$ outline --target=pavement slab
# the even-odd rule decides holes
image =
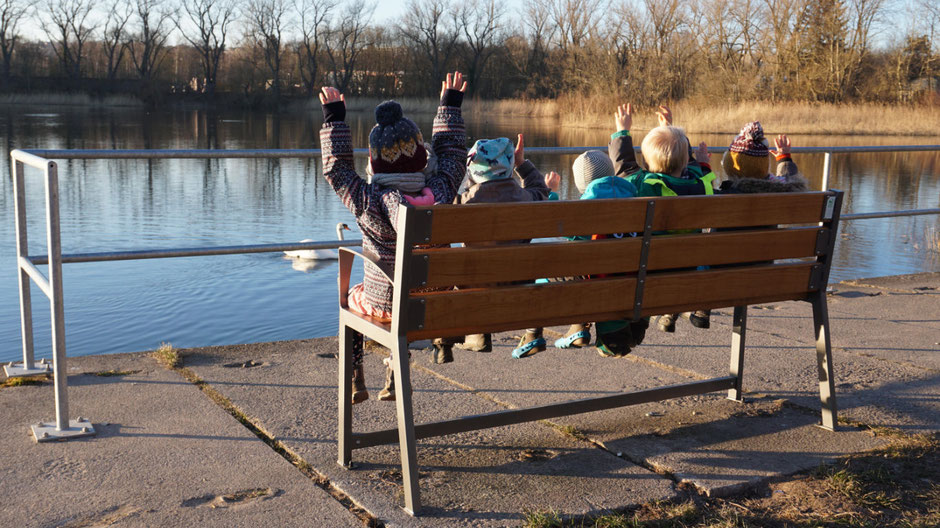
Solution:
[[[397,445],[373,447],[353,452],[354,470],[343,469],[336,463],[336,338],[325,338],[308,341],[235,346],[183,351],[184,365],[220,392],[261,427],[297,454],[365,509],[388,525],[447,526],[519,526],[526,510],[554,509],[568,515],[596,514],[677,495],[672,481],[586,442],[569,437],[542,423],[529,423],[427,439],[418,442],[419,474],[423,506],[420,517],[411,518],[400,508],[402,501],[399,449]],[[506,408],[425,370],[426,357],[415,351],[413,377],[416,424],[500,410]],[[395,404],[374,400],[384,381],[384,369],[379,352],[365,354],[366,381],[372,399],[354,407],[354,431],[395,428]]]
[[[52,381],[40,385],[0,388],[0,415],[5,426],[0,431],[2,451],[0,493],[4,498],[0,526],[159,526],[164,527],[309,526],[314,518],[323,526],[362,526],[359,519],[210,400],[197,388],[143,353],[69,358],[69,394],[72,417],[87,416],[97,430],[97,436],[65,442],[36,443],[29,432],[28,424],[54,418]],[[122,375],[98,376],[90,373],[107,371],[126,373]]]

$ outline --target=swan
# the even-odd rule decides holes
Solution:
[[[336,249],[309,249],[305,250],[284,251],[286,256],[299,259],[314,260],[338,259],[338,253]],[[337,238],[340,242],[344,240],[344,235],[343,231],[350,230],[349,226],[345,223],[338,223],[336,227]],[[315,242],[311,239],[303,239],[300,243]]]

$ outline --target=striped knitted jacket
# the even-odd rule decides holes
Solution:
[[[401,191],[379,185],[369,184],[355,172],[350,130],[345,121],[325,122],[320,132],[324,177],[354,216],[362,233],[364,250],[375,255],[390,269],[394,268],[398,206],[404,202]],[[428,180],[427,185],[433,192],[437,203],[452,203],[465,174],[467,153],[464,121],[459,107],[440,106],[433,124],[431,146],[438,158],[437,172]],[[392,313],[393,286],[373,264],[366,262],[364,277],[365,300],[375,308]]]

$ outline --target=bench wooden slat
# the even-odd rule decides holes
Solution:
[[[409,307],[424,300],[424,317],[423,328],[408,332],[409,336],[452,336],[461,335],[472,328],[494,328],[516,329],[542,325],[541,321],[569,321],[579,319],[586,314],[601,313],[625,313],[632,309],[636,283],[636,277],[611,278],[536,285],[527,285],[413,294],[409,300]],[[531,307],[539,307],[535,313]]]
[[[830,196],[822,191],[808,193],[779,193],[657,198],[653,228],[658,231],[669,230],[757,226],[787,224],[807,224],[822,221],[825,200]]]
[[[538,243],[489,247],[450,248],[418,250],[413,253],[413,269],[421,268],[421,263],[427,256],[427,268],[426,287],[440,287],[458,285],[476,285],[554,277],[562,277],[636,271],[638,267],[642,240],[637,237],[629,240],[608,240]]]
[[[540,243],[483,247],[422,249],[414,251],[409,269],[416,274],[410,286],[434,288],[461,285],[470,286],[544,278],[636,272],[639,268],[642,238]],[[648,269],[655,270],[747,263],[816,256],[815,252],[820,231],[828,236],[828,228],[767,229],[706,234],[652,236]]]
[[[767,229],[717,233],[665,236],[655,236],[651,238],[651,247],[648,263],[648,269],[653,270],[673,269],[694,266],[712,266],[818,256],[816,250],[820,235],[828,238],[829,228],[803,228]]]
[[[431,218],[430,239],[426,241],[419,237],[418,243],[442,244],[464,242],[508,241],[521,239],[589,235],[600,232],[609,233],[639,232],[643,230],[648,199],[626,200],[600,200],[580,201],[451,205],[434,206]],[[417,218],[421,217],[428,208],[417,208]]]
[[[643,297],[642,316],[652,315],[780,301],[803,299],[811,292],[819,290],[820,284],[810,288],[816,262],[757,265],[690,272],[662,272],[647,275]]]
[[[417,228],[424,235],[417,238],[418,243],[443,244],[462,242],[482,242],[584,235],[599,233],[631,233],[644,231],[647,203],[655,202],[655,219],[652,227],[657,231],[707,228],[740,227],[787,224],[809,224],[822,220],[824,202],[829,195],[823,192],[644,198],[555,202],[443,205],[416,208]]]

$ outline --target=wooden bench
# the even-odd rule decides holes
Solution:
[[[836,411],[826,291],[842,200],[841,191],[799,193],[680,197],[504,204],[445,205],[400,209],[394,277],[394,318],[388,325],[349,310],[346,301],[354,252],[341,247],[339,279],[339,403],[338,462],[349,467],[352,450],[398,442],[401,450],[405,510],[415,515],[420,508],[416,439],[425,438],[724,390],[732,400],[741,400],[747,313],[747,305],[797,299],[812,303],[823,427],[835,429]],[[417,425],[413,419],[408,343],[421,339],[613,319],[633,319],[662,314],[733,306],[730,375],[708,380]],[[352,429],[350,344],[353,330],[393,350],[397,393],[397,429],[353,434]],[[476,245],[472,243],[596,234],[637,233],[635,237],[512,245]],[[517,281],[601,274],[604,278],[524,285]],[[657,232],[711,228],[711,232],[661,236]],[[470,247],[426,247],[470,242]]]

